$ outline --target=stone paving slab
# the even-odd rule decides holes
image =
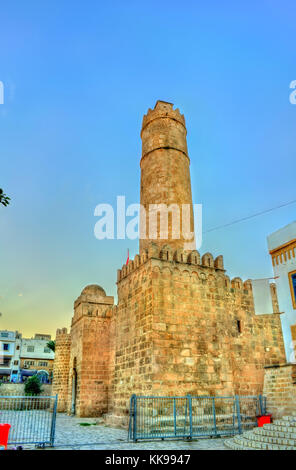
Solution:
[[[102,420],[98,418],[80,418],[69,416],[65,414],[58,414],[56,423],[55,450],[227,450],[224,444],[223,439],[219,438],[194,440],[190,442],[182,440],[175,441],[169,440],[145,441],[136,443],[132,442],[128,442],[128,434],[126,430],[114,428],[104,425]],[[23,449],[35,449],[34,445],[24,445]],[[86,426],[81,426],[80,423],[87,423],[92,425]],[[53,448],[47,448],[48,451]]]

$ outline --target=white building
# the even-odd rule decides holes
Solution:
[[[288,362],[296,361],[294,359],[291,326],[296,324],[296,221],[273,233],[267,237],[269,252],[272,258],[273,267],[277,289],[279,308],[282,313],[281,318],[283,334],[285,344],[286,356]]]
[[[25,377],[32,375],[43,373],[50,379],[53,367],[53,362],[55,354],[47,345],[51,338],[51,335],[44,335],[36,334],[34,338],[23,338],[21,344],[20,358],[21,368],[21,377],[23,381]]]
[[[25,380],[28,376],[43,373],[50,377],[53,366],[54,352],[46,345],[51,338],[51,335],[36,334],[34,338],[26,339],[17,331],[0,330],[0,382],[5,381],[20,382]]]
[[[48,340],[32,338],[30,339],[23,338],[21,345],[21,358],[25,360],[32,360],[37,358],[41,360],[54,360],[54,352],[47,346]]]
[[[19,355],[19,347],[17,350],[17,345],[19,345],[21,336],[17,331],[0,330],[0,380],[5,381],[9,381],[11,377],[11,373],[13,369],[18,371],[19,367],[20,361],[16,364],[17,360],[15,356]]]
[[[10,380],[13,382],[19,382],[21,378],[20,370],[21,366],[20,353],[21,350],[22,336],[20,333],[16,332],[15,346],[14,351],[14,356],[12,357],[11,366],[11,373]]]

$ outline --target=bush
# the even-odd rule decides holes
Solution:
[[[42,391],[41,383],[37,375],[35,375],[27,379],[25,386],[25,395],[34,396],[40,395],[41,394],[43,390]]]

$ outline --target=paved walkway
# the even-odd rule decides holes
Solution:
[[[70,416],[63,414],[58,414],[57,417],[56,427],[55,450],[227,450],[223,443],[224,439],[219,438],[215,439],[201,439],[188,442],[182,440],[176,441],[167,440],[163,441],[147,441],[135,443],[127,441],[127,431],[125,430],[108,427],[103,424],[101,419],[91,418],[79,418]],[[32,448],[33,447],[25,444],[24,449]],[[84,426],[79,423],[86,423],[91,425]]]

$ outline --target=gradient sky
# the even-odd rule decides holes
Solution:
[[[128,246],[132,257],[138,252],[138,241],[98,241],[94,236],[94,207],[100,203],[115,203],[117,195],[126,195],[128,204],[139,201],[140,156],[141,152],[140,130],[143,114],[160,99],[172,102],[185,114],[188,131],[188,142],[194,203],[203,203],[203,226],[205,230],[295,199],[295,173],[296,167],[295,136],[296,106],[289,102],[289,83],[296,78],[295,21],[296,6],[294,1],[252,0],[247,2],[229,1],[115,1],[21,0],[1,4],[0,53],[0,78],[5,88],[5,104],[0,106],[0,186],[12,199],[10,207],[0,207],[0,313],[0,328],[17,329],[27,337],[37,332],[54,334],[57,327],[69,326],[73,310],[73,303],[85,285],[95,283],[102,285],[109,295],[116,295],[116,271],[125,261]],[[205,235],[200,253],[223,254],[227,274],[245,279],[271,276],[272,270],[265,236],[296,219],[296,204]]]

